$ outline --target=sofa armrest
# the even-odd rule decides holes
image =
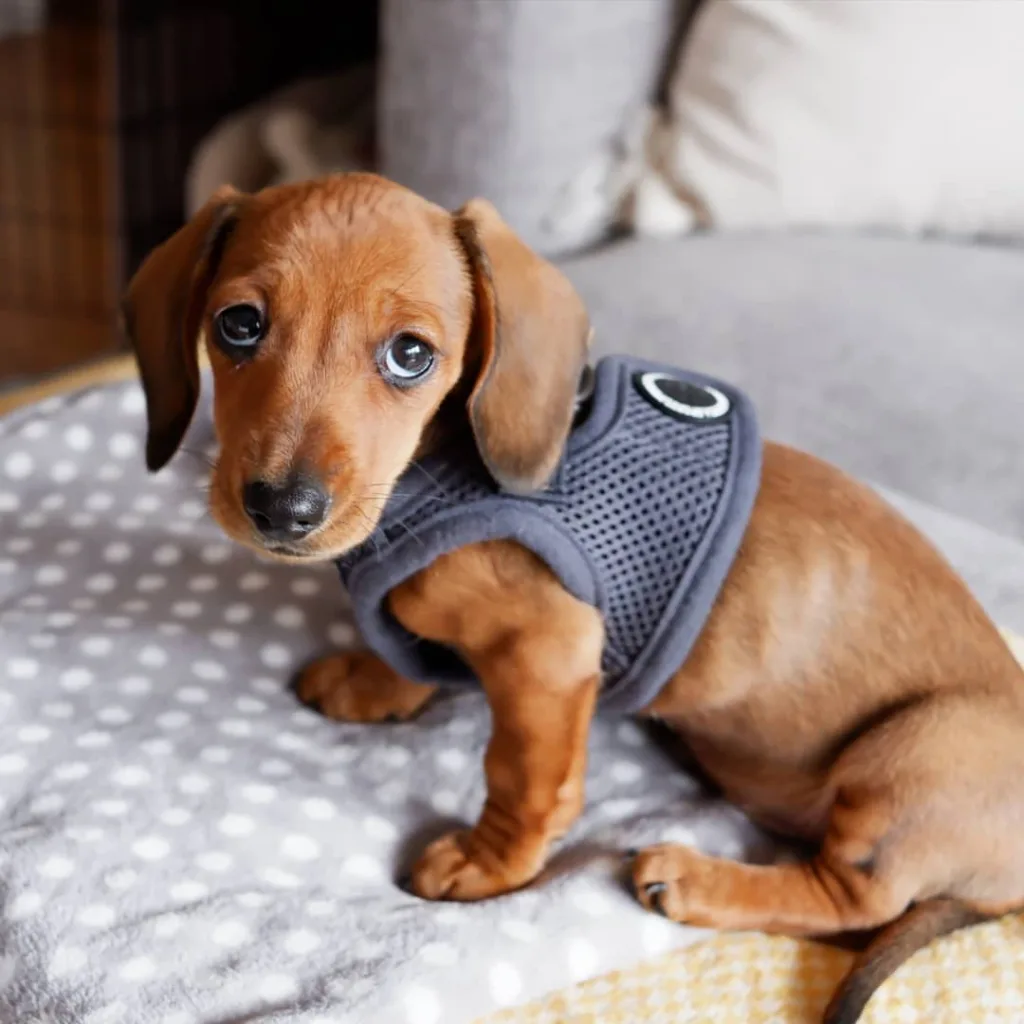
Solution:
[[[479,194],[488,197],[529,243],[546,252],[564,251],[586,241],[550,220],[562,190],[594,161],[653,94],[671,38],[677,0],[383,0],[381,11],[381,65],[378,121],[381,171],[450,209]]]

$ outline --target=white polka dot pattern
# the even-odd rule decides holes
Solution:
[[[55,1015],[96,1024],[146,1021],[193,1024],[280,1016],[301,1024],[456,1024],[687,941],[694,935],[643,913],[612,878],[617,865],[603,861],[550,885],[474,906],[424,904],[400,890],[393,880],[407,867],[411,841],[446,821],[472,821],[483,802],[482,762],[488,717],[481,698],[469,694],[438,702],[415,724],[362,727],[329,722],[297,705],[288,679],[306,659],[357,642],[335,569],[265,565],[225,540],[201,503],[203,460],[182,452],[163,473],[148,477],[142,465],[145,405],[138,387],[131,383],[47,403],[0,422],[0,966],[0,1020],[36,1020],[44,992]],[[694,789],[631,724],[601,722],[594,729],[587,812],[569,841],[586,838],[597,848],[624,848],[667,837],[735,852],[756,837],[720,807],[697,801]],[[206,399],[185,448],[208,451],[210,428]]]

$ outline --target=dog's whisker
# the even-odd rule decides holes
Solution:
[[[426,261],[418,265],[413,271],[396,286],[391,291],[392,298],[397,298],[400,291],[415,277],[426,267]],[[418,302],[423,303],[422,297],[418,297]]]
[[[421,546],[424,543],[417,533],[412,529],[404,519],[396,519],[396,525],[400,527],[415,539]]]
[[[413,459],[410,465],[426,476],[441,492],[447,496],[448,492],[444,485],[428,470],[422,464],[419,460]]]
[[[377,499],[392,497],[416,497],[419,492],[406,490],[384,490],[375,494],[371,489],[366,491],[367,496]],[[442,500],[438,495],[429,495],[423,500],[430,501],[437,501]]]
[[[367,538],[373,545],[377,554],[381,554],[381,549],[377,538],[380,533],[376,521],[371,518],[358,504],[354,508],[355,512],[363,518],[371,528]]]
[[[211,469],[215,468],[216,461],[208,455],[202,450],[183,447],[180,450],[181,453],[188,455],[202,462]]]

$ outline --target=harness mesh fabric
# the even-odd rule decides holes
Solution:
[[[432,457],[403,475],[373,537],[338,563],[368,644],[396,669],[410,677],[444,683],[471,683],[474,677],[460,660],[407,633],[385,610],[386,592],[444,552],[484,539],[510,538],[539,554],[575,596],[598,606],[604,616],[606,639],[602,660],[604,702],[629,711],[651,696],[683,662],[703,623],[740,542],[757,488],[760,446],[752,411],[743,395],[729,388],[730,412],[710,422],[676,418],[643,396],[635,377],[653,364],[613,357],[599,363],[590,414],[571,434],[561,464],[545,493],[524,497],[501,494],[474,452]],[[707,378],[672,370],[688,381],[705,382]]]
[[[721,498],[725,482],[731,432],[728,425],[675,424],[665,437],[666,416],[642,401],[631,402],[623,422],[608,444],[573,461],[564,476],[565,492],[586,497],[553,509],[589,552],[604,583],[606,642],[603,667],[607,677],[624,672],[642,652],[678,587]]]

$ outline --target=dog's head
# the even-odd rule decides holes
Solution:
[[[198,345],[204,345],[213,371],[215,424],[220,450],[211,481],[210,510],[230,536],[260,551],[286,559],[332,558],[367,538],[399,476],[425,445],[442,417],[471,433],[489,471],[505,488],[522,493],[541,487],[553,472],[570,428],[575,390],[585,358],[590,329],[583,304],[563,274],[526,248],[487,202],[476,199],[452,214],[375,175],[353,174],[246,194],[220,189],[190,223],[148,256],[130,284],[124,304],[125,324],[137,356],[148,407],[147,464],[159,470],[178,449],[195,409],[199,387]]]

